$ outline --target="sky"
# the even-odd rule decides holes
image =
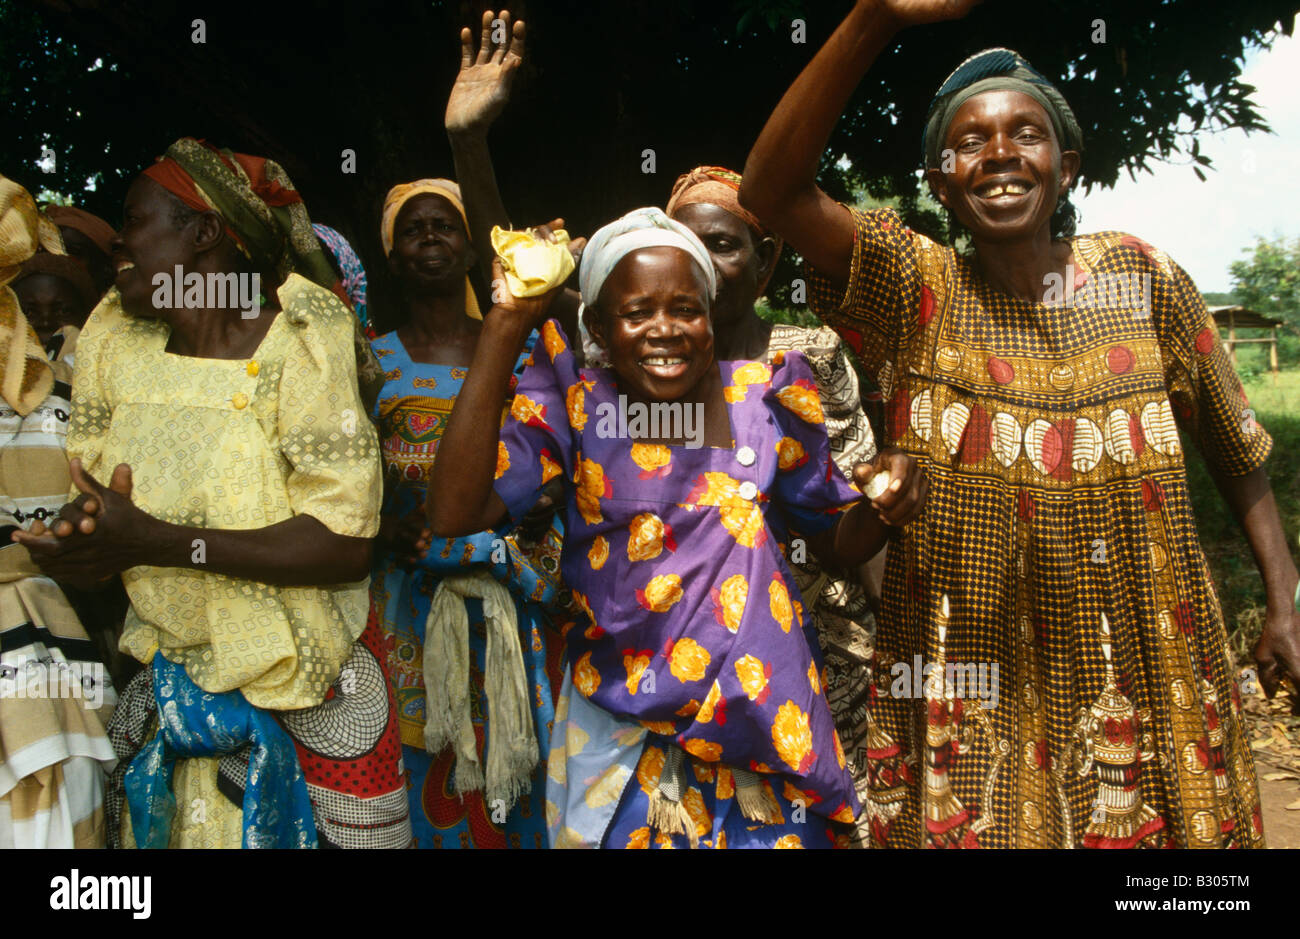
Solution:
[[[1253,246],[1256,237],[1300,237],[1300,68],[1300,38],[1279,36],[1270,50],[1251,49],[1247,54],[1242,79],[1258,88],[1253,98],[1274,134],[1246,134],[1238,129],[1201,136],[1201,152],[1215,162],[1204,183],[1197,179],[1191,166],[1153,162],[1154,174],[1140,173],[1134,182],[1123,172],[1113,189],[1094,188],[1090,195],[1079,193],[1072,197],[1082,216],[1079,231],[1122,230],[1139,236],[1162,250],[1185,269],[1202,292],[1228,292],[1232,285],[1227,265],[1243,256],[1240,249]]]

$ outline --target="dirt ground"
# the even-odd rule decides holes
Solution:
[[[1243,695],[1247,734],[1255,758],[1262,805],[1265,838],[1269,848],[1300,848],[1300,718],[1291,714],[1291,700],[1286,691],[1280,691],[1272,702],[1257,694]]]

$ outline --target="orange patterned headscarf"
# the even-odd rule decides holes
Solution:
[[[758,241],[765,237],[773,238],[777,246],[772,270],[775,271],[775,259],[779,258],[783,245],[783,240],[740,204],[738,196],[742,175],[726,168],[715,166],[700,166],[679,177],[675,184],[666,209],[668,215],[675,218],[678,210],[686,205],[697,204],[715,205],[738,217],[748,225]],[[759,295],[765,290],[767,283],[766,278],[759,286]]]

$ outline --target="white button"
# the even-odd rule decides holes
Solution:
[[[756,459],[755,451],[750,446],[743,446],[736,454],[736,458],[741,465],[746,466],[752,465]]]
[[[739,488],[739,493],[740,497],[746,500],[754,500],[758,493],[757,486],[751,481],[744,481]]]

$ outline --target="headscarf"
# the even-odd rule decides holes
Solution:
[[[84,314],[88,314],[97,303],[100,295],[84,265],[77,259],[68,255],[51,253],[42,249],[22,264],[20,275],[14,278],[15,285],[30,275],[45,274],[61,279],[70,285],[78,295]]]
[[[43,207],[44,214],[58,227],[74,229],[87,237],[106,256],[112,256],[112,243],[116,236],[116,232],[110,224],[98,216],[75,207],[50,204]]]
[[[579,278],[583,307],[579,314],[580,335],[589,366],[603,366],[608,364],[607,356],[591,338],[583,314],[587,306],[595,303],[605,282],[620,261],[633,251],[653,247],[673,247],[687,252],[705,275],[710,299],[716,298],[717,274],[710,254],[699,239],[689,228],[670,218],[656,206],[637,209],[599,229],[590,239],[582,255]]]
[[[381,239],[385,257],[391,255],[394,242],[396,220],[401,208],[411,199],[422,194],[434,194],[446,199],[459,213],[464,223],[468,238],[469,226],[459,186],[452,180],[441,178],[428,178],[394,186],[386,196],[381,216]],[[475,319],[482,319],[478,301],[467,273],[465,282],[466,296],[466,314]]]
[[[923,138],[924,159],[926,167],[938,167],[948,128],[961,105],[975,95],[988,91],[1003,90],[1017,91],[1029,95],[1043,107],[1049,117],[1062,151],[1083,151],[1082,133],[1074,113],[1057,88],[1015,51],[1003,48],[991,48],[978,53],[964,61],[943,83],[929,107]]]
[[[346,299],[316,237],[302,199],[284,170],[275,161],[218,148],[194,138],[181,138],[144,172],[195,211],[217,210],[239,250],[259,269],[275,274],[281,283],[290,273],[297,273]]]
[[[364,332],[371,338],[375,338],[368,321],[367,304],[367,279],[363,263],[350,244],[337,230],[323,224],[313,223],[312,228],[340,269],[342,277],[342,286],[350,301]]]
[[[674,219],[680,208],[693,204],[707,204],[719,207],[739,218],[746,223],[754,234],[756,241],[769,236],[775,240],[776,248],[772,269],[759,285],[758,292],[761,296],[775,269],[775,262],[780,256],[783,246],[782,238],[762,223],[755,215],[740,204],[738,196],[742,175],[726,168],[715,166],[700,166],[684,174],[677,179],[666,208],[667,214]]]
[[[19,185],[0,174],[0,395],[19,415],[26,416],[50,394],[54,381],[53,369],[43,347],[22,311],[16,295],[8,285],[21,273],[23,264],[40,248],[59,255],[65,253],[57,226],[40,214],[30,194]]]
[[[216,210],[236,246],[258,269],[275,275],[281,283],[293,272],[329,290],[345,303],[349,301],[313,230],[303,200],[284,170],[272,160],[217,148],[188,136],[177,141],[144,173],[197,212]],[[359,323],[355,322],[354,339],[359,389],[367,408],[374,403],[385,379]]]

